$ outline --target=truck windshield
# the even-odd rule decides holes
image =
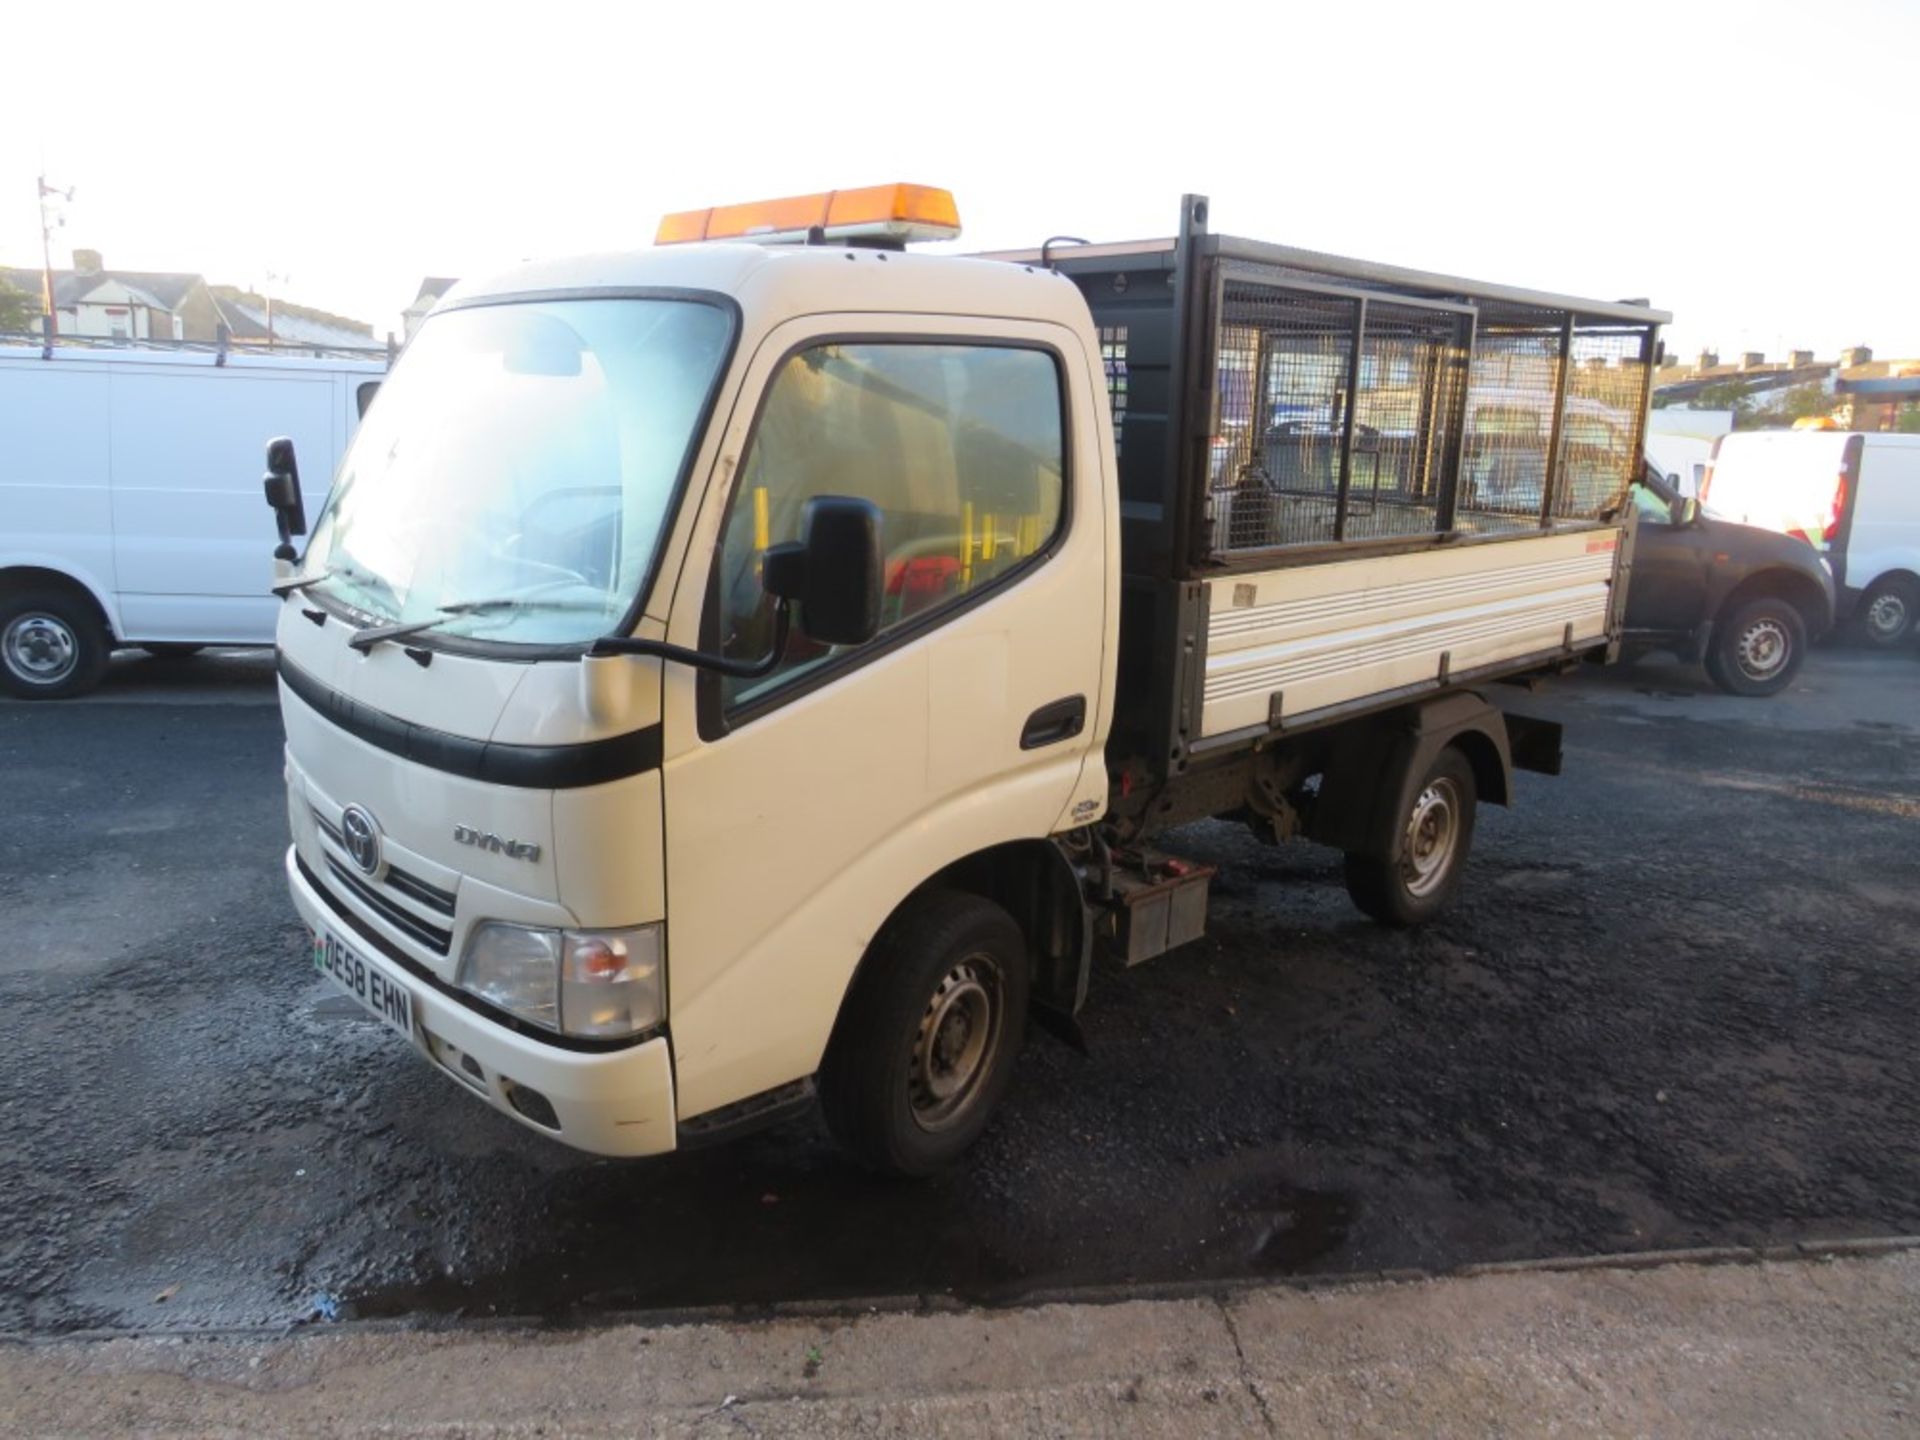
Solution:
[[[605,633],[628,609],[649,568],[674,490],[727,351],[731,319],[719,306],[689,300],[595,299],[529,301],[454,309],[430,318],[372,404],[347,454],[309,546],[304,570],[326,576],[313,588],[385,623],[435,621],[434,634],[535,645],[584,643]]]

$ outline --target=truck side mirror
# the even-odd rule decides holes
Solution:
[[[266,473],[262,481],[266,500],[275,513],[280,541],[274,552],[275,560],[294,561],[297,557],[291,543],[292,536],[305,534],[307,529],[293,442],[289,437],[278,437],[269,441],[266,450]]]
[[[832,645],[857,645],[871,639],[879,630],[882,592],[881,513],[873,502],[845,496],[821,496],[808,500],[802,513],[800,540],[769,548],[764,559],[763,584],[770,595],[799,605],[798,628],[811,639]]]
[[[1673,524],[1677,527],[1690,527],[1698,521],[1700,509],[1698,500],[1692,497],[1681,497],[1675,501],[1673,508]]]

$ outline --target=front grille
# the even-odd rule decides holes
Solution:
[[[386,871],[386,883],[393,889],[425,906],[451,918],[455,912],[455,898],[452,893],[433,886],[397,866],[389,865]]]
[[[389,864],[384,873],[384,880],[388,887],[412,900],[449,918],[455,915],[456,898],[454,893],[431,884],[400,867]],[[333,846],[344,851],[344,839],[338,827],[314,810],[312,814],[317,827]]]
[[[348,871],[329,855],[326,864],[334,878],[365,906],[394,928],[440,956],[450,953],[452,936],[450,931],[433,926],[396,904],[364,880]]]

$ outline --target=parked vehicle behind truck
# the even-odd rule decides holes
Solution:
[[[1920,620],[1920,435],[1813,430],[1738,432],[1717,440],[1699,498],[1710,513],[1734,522],[1804,538],[1827,560],[1837,587],[1839,618],[1871,644],[1891,648],[1909,639]]]
[[[188,653],[207,645],[270,645],[280,608],[267,590],[273,575],[259,547],[257,468],[261,439],[278,432],[296,439],[312,482],[305,500],[317,512],[329,478],[387,364],[378,358],[316,358],[188,348],[141,348],[65,343],[45,347],[0,345],[0,433],[6,437],[6,462],[0,469],[0,690],[24,699],[58,699],[82,695],[99,683],[114,648],[140,647],[161,655]]]
[[[1632,494],[1640,514],[1627,597],[1625,643],[1629,650],[1665,649],[1687,660],[1700,661],[1717,687],[1737,696],[1768,696],[1787,688],[1802,666],[1808,645],[1830,629],[1835,609],[1833,580],[1820,556],[1805,539],[1705,514],[1698,502],[1680,495],[1650,459]]]
[[[1341,849],[1354,901],[1389,925],[1434,915],[1458,886],[1481,801],[1509,802],[1515,768],[1558,771],[1558,727],[1499,710],[1470,686],[1614,655],[1658,311],[1469,282],[1209,234],[1204,199],[1188,197],[1174,239],[971,258],[907,254],[906,241],[958,233],[951,196],[907,185],[670,216],[652,252],[527,266],[453,291],[420,329],[350,451],[298,566],[287,566],[279,641],[294,902],[315,935],[315,962],[456,1083],[531,1128],[603,1155],[647,1155],[726,1137],[819,1101],[838,1140],[875,1168],[920,1175],[963,1152],[1003,1094],[1029,1017],[1070,1032],[1099,956],[1132,965],[1203,933],[1210,871],[1159,849],[1170,828],[1210,815]],[[1462,457],[1506,446],[1538,449],[1535,493],[1468,494]],[[1562,417],[1604,409],[1619,450],[1565,459]],[[1540,417],[1481,443],[1470,416],[1521,407]],[[284,526],[299,529],[283,479],[268,480]]]

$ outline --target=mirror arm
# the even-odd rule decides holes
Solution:
[[[776,604],[774,637],[769,653],[760,660],[740,661],[663,642],[620,636],[604,636],[594,642],[586,653],[590,656],[634,655],[661,659],[739,679],[760,678],[772,673],[784,657],[791,626],[791,603],[782,597]]]

